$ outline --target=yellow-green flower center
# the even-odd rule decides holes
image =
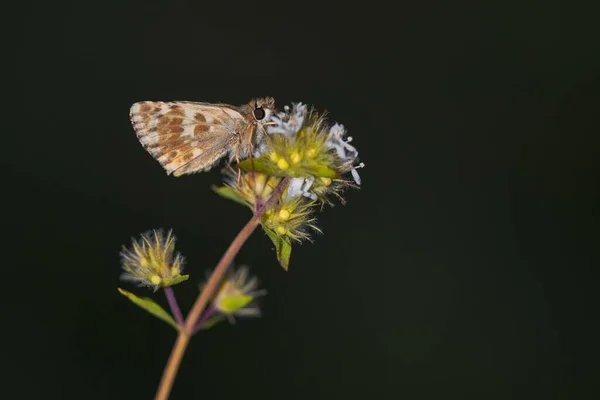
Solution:
[[[285,159],[281,158],[277,163],[277,165],[280,169],[284,170],[289,168],[289,164]]]
[[[320,177],[320,181],[326,186],[329,186],[331,183],[332,182],[331,178],[325,177]]]
[[[290,213],[288,210],[284,209],[283,209],[279,211],[279,217],[283,220],[287,220],[289,219],[291,214]]]
[[[294,151],[290,156],[290,159],[293,164],[297,164],[301,161],[301,157],[299,153]]]

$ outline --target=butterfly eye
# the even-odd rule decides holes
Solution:
[[[262,120],[265,116],[265,112],[262,107],[258,107],[253,110],[253,113],[256,120]]]

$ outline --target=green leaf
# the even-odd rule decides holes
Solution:
[[[279,248],[277,252],[278,259],[283,269],[287,271],[288,269],[290,256],[291,256],[292,247],[290,239],[287,237],[282,237],[280,240],[280,244]]]
[[[275,164],[269,160],[262,159],[258,158],[258,159],[254,158],[250,163],[250,159],[245,159],[239,163],[240,168],[246,171],[254,171],[267,174],[267,175],[281,177],[286,175],[285,171],[277,168]]]
[[[165,280],[162,285],[162,287],[167,287],[175,285],[184,281],[188,280],[189,276],[190,275],[181,275],[169,280]]]
[[[213,185],[212,188],[217,194],[225,198],[236,202],[246,206],[249,206],[247,202],[240,196],[230,187],[228,186],[224,186],[218,187]]]
[[[273,243],[276,247],[277,249],[279,239],[275,232],[272,230],[263,225],[263,229],[272,241]]]
[[[284,270],[288,271],[289,260],[291,253],[291,243],[290,239],[286,236],[281,237],[277,235],[274,231],[268,228],[263,225],[263,229],[275,245],[277,258],[280,264]]]
[[[167,312],[159,305],[150,298],[142,298],[138,297],[132,293],[122,289],[118,288],[119,293],[120,293],[126,297],[135,304],[142,308],[151,314],[169,324],[179,331],[180,327],[169,313]]]

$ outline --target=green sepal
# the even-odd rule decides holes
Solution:
[[[334,178],[337,176],[336,171],[335,171],[327,166],[322,164],[315,163],[311,163],[307,166],[307,170],[309,170],[313,176],[318,177]]]
[[[284,170],[280,169],[276,164],[269,160],[258,158],[260,159],[253,159],[253,165],[248,158],[239,163],[240,168],[246,171],[254,171],[277,177],[306,177],[310,176],[319,177],[335,178],[337,175],[336,171],[330,168],[326,165],[315,162],[308,162],[301,164],[292,166]]]
[[[278,261],[283,269],[287,271],[288,270],[289,262],[290,257],[292,248],[290,239],[285,236],[279,236],[272,230],[268,228],[263,225],[263,229],[267,234],[274,244],[276,249],[276,254]]]
[[[159,305],[150,298],[142,298],[138,297],[132,293],[122,289],[118,288],[119,293],[120,293],[126,297],[135,304],[142,308],[151,314],[169,324],[179,331],[181,328],[176,322],[170,314],[166,311]]]
[[[253,171],[266,174],[271,176],[282,177],[287,176],[284,171],[276,167],[274,163],[269,160],[258,158],[254,158],[251,163],[250,159],[246,159],[242,161],[237,165],[245,171]]]
[[[172,286],[187,280],[189,279],[189,275],[178,275],[172,279],[166,280],[165,279],[161,285],[162,288]]]
[[[225,296],[220,302],[220,308],[223,312],[228,313],[233,313],[249,304],[253,299],[253,297],[248,295],[238,294],[237,295]]]
[[[212,187],[213,191],[219,195],[225,198],[236,202],[245,206],[249,206],[249,204],[230,187],[228,186],[220,186],[220,187],[213,185]]]

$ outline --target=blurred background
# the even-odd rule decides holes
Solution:
[[[597,14],[556,2],[459,2],[349,3],[177,1],[30,2],[9,13],[16,27],[8,34],[7,61],[14,72],[6,77],[10,110],[2,160],[5,212],[3,320],[6,398],[151,399],[175,338],[171,327],[138,309],[117,292],[117,285],[145,297],[152,294],[120,281],[120,247],[150,228],[173,228],[178,248],[186,257],[190,280],[175,289],[184,312],[193,303],[200,283],[250,216],[249,211],[214,194],[209,187],[220,182],[219,170],[178,178],[169,177],[136,140],[127,114],[132,103],[143,100],[185,100],[242,104],[257,96],[274,96],[279,106],[300,101],[329,112],[330,121],[345,124],[364,164],[362,190],[346,192],[347,205],[324,209],[318,220],[324,234],[293,250],[289,273],[279,268],[270,239],[258,230],[237,257],[238,264],[248,264],[270,294],[261,301],[264,317],[215,327],[192,340],[175,383],[171,399],[343,399],[348,398],[399,399],[480,398],[491,399],[598,399],[598,196],[598,121],[600,65]],[[161,292],[154,297],[166,306]]]

